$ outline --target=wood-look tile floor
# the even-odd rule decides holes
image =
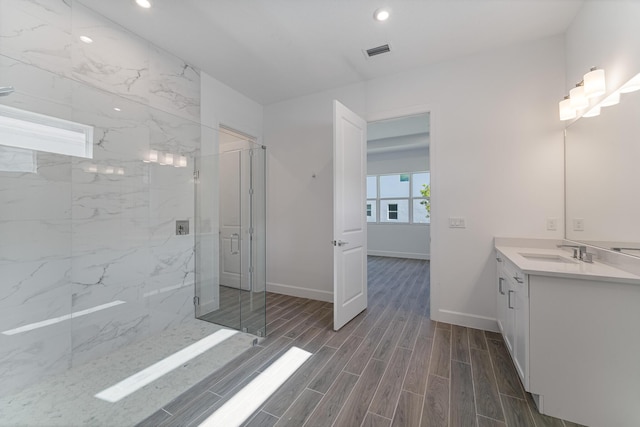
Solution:
[[[429,320],[429,263],[425,261],[377,257],[369,257],[369,308],[336,333],[332,329],[332,304],[275,294],[267,294],[267,338],[235,359],[140,424],[148,426],[196,426],[291,347],[298,346],[314,355],[248,419],[245,426],[447,426],[478,427],[501,426],[554,426],[577,427],[575,424],[539,414],[530,397],[523,389],[500,335]]]

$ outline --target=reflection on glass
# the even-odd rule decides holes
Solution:
[[[638,139],[640,132],[640,93],[622,94],[619,104],[602,109],[601,113],[598,117],[580,119],[567,128],[565,143],[566,163],[566,238],[604,248],[619,248],[621,252],[640,257],[640,228],[636,225],[640,214],[640,199],[638,193],[636,180],[640,150]]]

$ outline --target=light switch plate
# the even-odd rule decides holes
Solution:
[[[465,218],[461,217],[449,217],[449,228],[466,228],[466,222]]]
[[[556,231],[557,229],[558,223],[558,219],[556,218],[547,218],[547,223],[546,227],[548,231]]]

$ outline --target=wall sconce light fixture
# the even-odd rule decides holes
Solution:
[[[577,117],[577,110],[585,108],[590,105],[589,98],[600,96],[606,94],[606,87],[604,81],[604,71],[595,69],[595,66],[590,72],[584,75],[584,80],[576,85],[576,87],[570,91],[570,96],[566,97],[559,104],[560,121],[569,120]],[[628,93],[640,90],[640,73],[633,77],[618,89],[600,101],[592,105],[590,109],[583,113],[581,117],[594,117],[599,115],[602,107],[606,107],[615,105],[619,103],[621,98],[621,94]],[[583,105],[582,99],[588,101],[584,107],[576,108],[575,105]],[[575,91],[580,87],[584,90]],[[578,100],[574,100],[574,93],[577,99]]]
[[[571,101],[568,95],[559,103],[559,107],[560,119],[563,121],[572,119],[577,117],[577,111],[571,105]]]
[[[583,80],[576,84],[576,87],[570,90],[569,96],[559,102],[560,121],[569,120],[577,117],[577,111],[589,107],[590,99],[606,94],[605,71],[592,66],[589,72],[583,76]],[[593,109],[589,111],[590,115],[583,114],[584,117],[591,117],[599,114],[600,110]],[[573,114],[568,110],[573,109]]]

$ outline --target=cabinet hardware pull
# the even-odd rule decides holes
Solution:
[[[513,276],[513,277],[516,281],[516,282],[521,284],[523,283],[523,279],[522,279],[517,276]]]
[[[515,292],[513,290],[509,290],[508,293],[508,308],[510,309],[514,309],[514,308],[511,304],[511,293]]]
[[[499,280],[499,291],[501,295],[503,295],[505,294],[502,288],[503,281],[505,280],[504,278],[500,277]]]
[[[500,257],[496,257],[496,259],[498,262],[502,262],[502,259]]]

